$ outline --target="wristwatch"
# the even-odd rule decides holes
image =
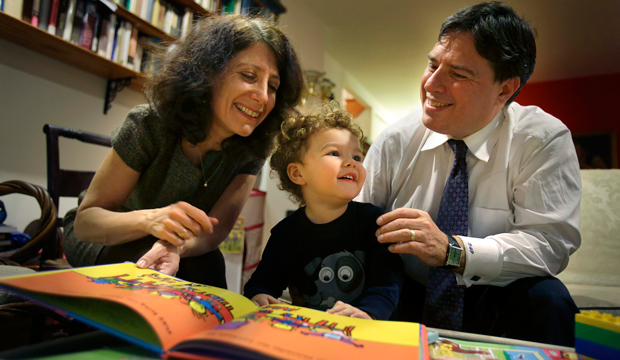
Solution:
[[[446,258],[446,262],[443,268],[448,269],[455,269],[460,266],[463,249],[458,242],[452,235],[446,234],[449,241],[447,249]]]

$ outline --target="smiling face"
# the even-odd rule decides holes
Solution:
[[[236,134],[244,137],[249,136],[260,123],[264,120],[274,107],[276,99],[276,92],[280,82],[279,74],[275,55],[266,43],[258,42],[241,51],[229,61],[219,78],[218,84],[214,92],[213,105],[214,118],[210,135],[218,142]]]
[[[292,181],[301,186],[304,200],[308,204],[317,204],[315,203],[341,205],[349,202],[359,193],[366,178],[366,171],[362,164],[363,154],[359,146],[358,138],[348,130],[337,128],[331,128],[320,130],[310,136],[307,149],[302,158],[302,163],[294,163],[289,165],[289,175]]]
[[[519,84],[518,78],[514,78],[501,83],[495,82],[493,70],[487,60],[480,56],[475,48],[473,37],[468,31],[456,34],[452,33],[443,36],[430,53],[428,64],[421,81],[421,97],[423,109],[423,122],[426,127],[436,132],[448,135],[457,138],[463,138],[481,129],[492,121],[499,112],[515,90],[514,86]]]

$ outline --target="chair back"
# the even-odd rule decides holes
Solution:
[[[48,192],[56,208],[59,208],[59,197],[78,197],[83,190],[87,189],[94,176],[95,171],[85,171],[60,169],[59,138],[63,137],[78,140],[85,143],[111,147],[111,138],[103,135],[47,124],[43,126],[43,130],[46,135]],[[52,248],[51,257],[62,257],[62,248],[61,239],[57,238]],[[56,224],[58,228],[62,226],[62,217],[58,217]]]

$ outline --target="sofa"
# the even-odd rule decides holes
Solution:
[[[607,170],[581,170],[581,174],[583,190],[581,205],[581,228],[582,242],[580,247],[570,258],[567,268],[557,276],[561,280],[565,283],[573,298],[580,309],[593,309],[620,315],[620,170],[615,169]]]

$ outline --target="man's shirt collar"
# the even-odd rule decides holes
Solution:
[[[492,150],[496,143],[499,136],[499,125],[505,116],[503,108],[494,119],[482,129],[462,139],[466,144],[471,152],[479,159],[485,162],[488,162]],[[428,130],[430,133],[422,147],[422,151],[433,149],[443,144],[451,138],[450,136],[438,133]]]

